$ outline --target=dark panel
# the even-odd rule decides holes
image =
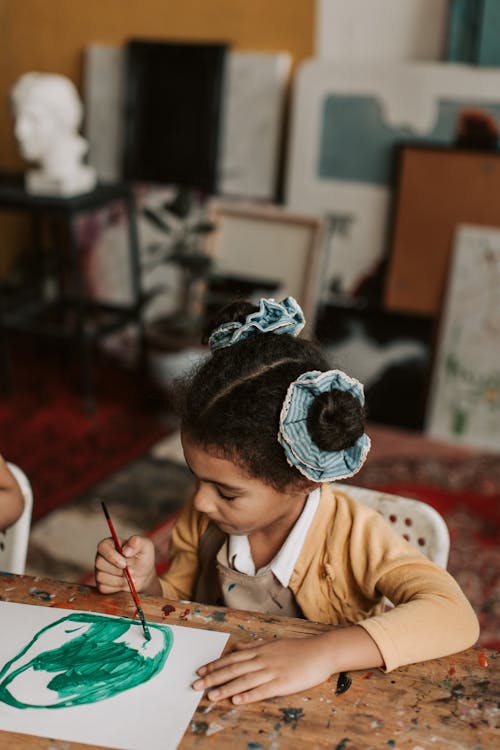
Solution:
[[[132,40],[126,46],[126,67],[124,173],[127,179],[138,181],[180,184],[214,193],[217,186],[217,167],[224,63],[227,45],[207,43],[153,42]]]

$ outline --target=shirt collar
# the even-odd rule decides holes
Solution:
[[[291,576],[318,506],[320,497],[320,489],[316,488],[308,497],[300,515],[282,546],[273,559],[268,565],[256,571],[252,556],[248,536],[230,535],[228,542],[228,562],[231,567],[241,573],[251,576],[262,574],[270,570],[284,587],[288,587]]]

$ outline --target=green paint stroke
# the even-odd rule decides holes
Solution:
[[[3,667],[0,673],[0,701],[17,708],[53,708],[70,707],[104,700],[149,681],[162,670],[173,644],[173,632],[169,626],[150,625],[152,637],[151,642],[145,639],[139,622],[125,618],[114,618],[93,613],[75,613],[59,620],[40,630],[26,647]]]

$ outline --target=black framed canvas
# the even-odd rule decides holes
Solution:
[[[212,193],[216,192],[219,138],[225,55],[229,46],[224,43],[200,43],[130,40],[126,46],[124,164],[124,174],[127,179],[137,181],[179,184]]]

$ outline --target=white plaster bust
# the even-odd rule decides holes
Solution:
[[[97,180],[95,170],[81,161],[89,148],[86,141],[78,132],[83,116],[82,106],[76,88],[70,80],[62,75],[31,72],[21,76],[12,88],[11,97],[15,121],[15,133],[23,157],[30,161],[38,162],[41,168],[26,173],[26,189],[32,193],[61,196],[69,196],[91,191],[95,186]]]

